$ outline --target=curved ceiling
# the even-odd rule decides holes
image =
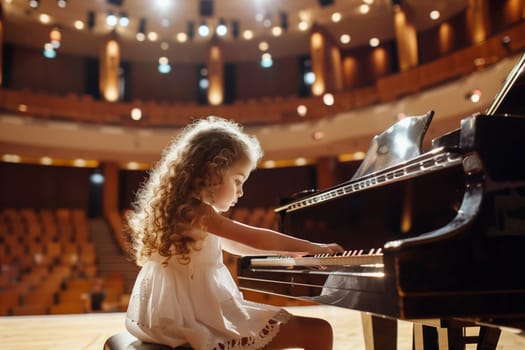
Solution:
[[[269,44],[269,52],[275,57],[309,55],[309,29],[315,24],[321,26],[337,40],[343,33],[351,36],[349,44],[340,44],[342,49],[349,49],[367,44],[372,36],[384,41],[394,38],[393,13],[396,3],[401,3],[402,7],[409,10],[417,31],[431,27],[455,15],[467,7],[467,0],[444,0],[438,2],[431,0],[212,0],[95,0],[91,1],[68,0],[65,8],[58,7],[56,0],[40,0],[38,8],[30,8],[28,0],[2,0],[5,29],[4,38],[5,42],[37,48],[42,48],[49,39],[49,31],[56,26],[61,27],[62,39],[60,51],[77,55],[98,56],[101,43],[105,36],[115,30],[120,39],[122,59],[134,61],[155,61],[161,56],[167,56],[171,60],[181,62],[206,62],[207,52],[212,36],[201,38],[197,33],[197,27],[204,19],[213,29],[222,18],[229,27],[229,34],[218,39],[223,47],[224,61],[229,62],[259,60],[261,53],[257,45],[264,40]],[[105,24],[105,17],[110,10],[117,15],[126,12],[130,20],[127,27],[117,26],[113,28]],[[158,40],[137,41],[136,34],[140,26],[141,19],[145,19],[145,32],[155,31],[158,35]],[[192,39],[182,42],[177,39],[178,33],[188,33],[188,22],[193,22],[195,33]],[[212,3],[212,16],[202,16],[200,1]],[[272,27],[287,26],[280,36],[273,36]],[[429,18],[430,10],[439,10],[440,18],[434,21]],[[254,37],[250,40],[243,39],[244,30],[251,30]],[[238,23],[238,38],[231,34],[234,20]],[[42,14],[48,15],[49,22],[43,25],[39,19]],[[95,14],[92,26],[88,25],[88,12]],[[74,21],[84,22],[84,29],[75,29]],[[337,12],[341,18],[338,22],[332,22],[332,15]],[[304,31],[297,28],[302,20],[307,26]],[[368,6],[368,13],[361,13],[362,6]]]

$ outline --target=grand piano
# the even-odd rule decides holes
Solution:
[[[361,311],[366,349],[396,349],[396,320],[412,321],[414,325],[414,349],[464,349],[467,343],[477,344],[477,349],[496,349],[501,327],[510,327],[525,330],[525,280],[523,251],[525,247],[525,67],[525,53],[517,62],[486,112],[463,118],[457,129],[432,140],[432,145],[428,151],[422,152],[423,139],[433,117],[433,111],[400,120],[382,133],[375,136],[365,157],[354,175],[347,181],[323,191],[306,191],[275,209],[280,216],[280,230],[317,242],[337,242],[348,250],[342,254],[301,257],[243,257],[239,263],[238,279],[241,288],[291,297]],[[473,326],[479,328],[479,334],[466,336],[466,328]]]

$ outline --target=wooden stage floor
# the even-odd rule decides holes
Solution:
[[[104,342],[109,336],[124,331],[124,313],[117,313],[68,315],[30,316],[16,316],[0,317],[0,350],[102,350]],[[364,341],[362,336],[361,319],[360,314],[356,311],[328,306],[291,306],[285,308],[294,314],[321,317],[326,319],[333,325],[335,338],[334,350],[364,350]],[[518,335],[514,330],[503,330],[497,350],[520,350],[525,349],[525,336]],[[412,326],[407,322],[399,322],[398,337],[398,350],[411,350]]]

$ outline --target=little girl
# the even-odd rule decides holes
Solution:
[[[291,347],[320,350],[332,348],[332,329],[326,320],[291,315],[282,308],[252,302],[244,299],[222,259],[222,249],[238,255],[297,255],[342,252],[342,248],[336,244],[319,244],[296,238],[271,230],[246,225],[229,219],[221,214],[234,206],[243,193],[242,186],[263,155],[258,140],[246,134],[237,123],[214,117],[210,117],[192,123],[169,145],[147,181],[138,192],[134,208],[128,218],[132,239],[134,256],[141,269],[132,292],[126,317],[126,326],[129,332],[143,341],[174,346],[188,345],[199,350],[256,349],[280,349]]]

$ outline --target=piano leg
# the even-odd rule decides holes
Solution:
[[[448,337],[447,332],[445,328],[440,328],[417,323],[413,323],[413,350],[448,350]]]
[[[484,327],[480,327],[479,335],[479,339],[480,339],[478,343],[477,350],[496,350],[497,346],[501,332],[502,331],[498,328]]]
[[[362,311],[361,315],[364,338],[366,350],[395,350],[397,347],[397,320],[376,316]]]
[[[436,320],[440,325],[431,324],[413,323],[413,350],[464,350],[467,344],[475,344],[477,350],[496,350],[501,331],[497,328],[483,326],[479,326],[475,324],[468,323],[451,320],[446,321],[442,320]],[[468,327],[479,327],[479,335],[466,335]]]

